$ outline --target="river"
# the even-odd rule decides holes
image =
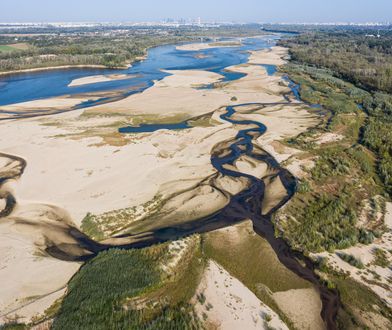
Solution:
[[[226,176],[246,178],[250,183],[249,188],[231,197],[229,204],[217,213],[198,220],[135,235],[138,239],[136,243],[115,246],[122,248],[140,248],[193,234],[206,232],[236,224],[251,218],[255,232],[267,240],[284,266],[302,278],[310,282],[318,289],[322,303],[321,315],[328,329],[335,329],[337,312],[340,306],[338,292],[328,289],[314,272],[314,266],[311,260],[300,253],[292,250],[283,239],[275,237],[275,230],[270,217],[292,197],[296,189],[296,178],[279,164],[271,155],[255,145],[254,141],[265,133],[266,127],[261,123],[250,120],[237,120],[233,119],[237,109],[244,106],[265,106],[273,104],[240,104],[233,106],[228,106],[221,116],[222,120],[244,127],[230,143],[225,142],[225,152],[221,152],[222,146],[218,146],[212,151],[211,162],[218,173]],[[116,70],[116,73],[136,75],[130,79],[91,84],[77,87],[67,87],[72,80],[92,75],[113,73],[113,70],[77,69],[48,71],[35,73],[18,74],[0,79],[0,105],[4,105],[69,94],[72,95],[102,91],[121,90],[124,96],[139,92],[151,86],[155,80],[160,80],[169,74],[162,71],[162,69],[173,70],[188,70],[192,69],[207,70],[223,75],[225,80],[230,81],[240,78],[242,74],[225,71],[226,67],[247,62],[250,50],[256,50],[270,47],[278,37],[246,38],[241,47],[216,48],[199,51],[178,51],[173,44],[154,48],[149,51],[147,59],[137,63],[127,70]],[[262,179],[228,168],[224,165],[233,165],[236,160],[244,155],[265,163],[275,169],[287,192],[286,197],[266,215],[262,215],[262,205],[265,187]],[[114,246],[99,243],[94,241],[74,227],[67,227],[67,234],[77,241],[79,246],[90,252],[81,257],[65,253],[62,249],[55,245],[48,247],[47,252],[54,257],[64,260],[86,261],[101,251]],[[164,125],[146,125],[138,127],[127,127],[118,129],[122,133],[151,132],[158,129],[186,129],[191,127],[187,122]],[[9,215],[15,202],[12,195],[7,197],[9,202],[5,212]],[[265,66],[269,75],[275,74],[276,66]],[[299,96],[297,86],[291,84],[292,92],[298,98]],[[132,238],[132,233],[116,237],[120,239],[126,237]],[[9,178],[0,178],[0,186]],[[290,99],[286,97],[287,102],[280,105],[290,104]],[[90,104],[81,104],[78,108],[87,106]],[[195,56],[200,53],[204,56]]]

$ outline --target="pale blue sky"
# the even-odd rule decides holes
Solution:
[[[206,20],[233,21],[262,22],[325,22],[348,21],[356,22],[375,21],[392,21],[392,0],[194,0],[190,1],[182,0],[138,0],[134,1],[128,0],[0,0],[0,22],[31,21],[139,21],[160,20],[167,17],[176,18],[191,18],[200,17]]]

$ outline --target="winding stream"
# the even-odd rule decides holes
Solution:
[[[266,127],[261,123],[251,120],[238,120],[233,118],[239,108],[247,106],[261,107],[275,105],[287,105],[291,102],[286,97],[287,103],[259,103],[241,104],[226,107],[225,112],[219,116],[223,121],[246,127],[239,131],[234,139],[216,147],[212,152],[211,162],[215,169],[222,175],[237,178],[244,178],[250,182],[249,187],[236,195],[232,196],[227,206],[216,213],[200,219],[154,230],[135,234],[125,234],[114,238],[120,241],[125,238],[129,238],[131,243],[121,244],[102,244],[91,239],[75,227],[68,226],[63,229],[66,234],[74,240],[85,253],[77,255],[67,252],[63,244],[52,244],[45,250],[53,257],[64,260],[75,261],[87,261],[101,251],[114,247],[121,248],[141,248],[176,239],[196,233],[202,233],[230,226],[248,219],[252,221],[255,232],[266,239],[272,247],[281,263],[287,268],[302,278],[312,283],[319,291],[322,304],[322,310],[321,315],[328,329],[336,329],[336,318],[340,304],[338,292],[334,290],[329,290],[315,273],[312,261],[298,252],[292,250],[283,239],[275,237],[275,230],[270,216],[290,200],[296,189],[296,178],[287,170],[281,167],[274,158],[254,143],[261,136],[265,133]],[[233,165],[241,156],[246,156],[265,163],[268,167],[275,170],[270,179],[279,177],[287,192],[286,196],[266,214],[262,215],[262,210],[265,188],[265,184],[263,180],[248,174],[233,170],[233,166],[229,169],[224,165]],[[120,129],[120,132],[150,132],[160,128],[177,129],[188,128],[186,122],[169,127],[165,125],[147,125],[132,129],[128,128]],[[7,201],[5,209],[0,214],[0,218],[10,214],[16,201],[10,192],[6,196]],[[2,155],[23,163],[18,177],[22,175],[25,165],[25,161],[10,155]],[[4,182],[13,177],[2,177],[0,181],[0,187]],[[293,92],[297,97],[297,91],[293,88]],[[270,67],[270,73],[275,72]]]
[[[271,219],[272,214],[284,205],[294,195],[296,188],[296,178],[288,171],[280,166],[274,158],[263,150],[255,146],[253,142],[266,132],[266,127],[261,123],[250,120],[235,120],[231,117],[236,114],[236,109],[245,106],[268,106],[285,103],[268,104],[260,103],[250,103],[227,107],[225,113],[220,116],[221,119],[236,125],[255,126],[254,128],[247,128],[240,130],[229,146],[230,153],[225,152],[223,157],[212,154],[211,163],[219,173],[228,176],[245,178],[251,182],[249,188],[232,197],[229,204],[217,213],[191,223],[187,223],[172,227],[163,228],[151,233],[142,233],[137,235],[141,240],[137,243],[126,246],[126,248],[143,247],[196,233],[201,233],[233,225],[247,219],[252,220],[254,230],[259,235],[266,239],[272,247],[281,263],[287,268],[302,278],[312,283],[319,291],[322,304],[322,310],[321,315],[328,329],[336,329],[336,318],[340,304],[337,290],[331,290],[321,283],[320,278],[314,273],[314,265],[311,260],[300,253],[292,250],[284,240],[275,236],[275,229]],[[277,170],[277,174],[287,191],[286,197],[277,205],[265,215],[262,215],[262,208],[265,186],[263,180],[248,174],[225,168],[225,165],[232,165],[243,155],[268,164],[268,166]]]
[[[267,240],[284,266],[302,278],[312,283],[319,291],[322,304],[322,310],[321,315],[328,329],[336,329],[336,318],[340,304],[338,292],[327,288],[315,273],[313,261],[296,251],[293,251],[283,239],[275,237],[275,229],[270,217],[292,197],[296,189],[296,178],[288,171],[280,166],[278,162],[269,154],[254,144],[255,140],[266,132],[266,127],[261,123],[250,120],[236,120],[231,117],[237,113],[236,108],[247,106],[268,106],[272,103],[251,103],[227,107],[225,112],[220,117],[224,120],[236,125],[243,125],[247,128],[240,130],[235,138],[229,144],[228,149],[211,155],[211,162],[217,171],[223,175],[239,178],[243,177],[250,181],[249,188],[231,197],[229,204],[221,210],[214,214],[191,222],[185,222],[178,225],[166,227],[151,231],[117,236],[116,239],[135,239],[134,243],[114,245],[103,245],[92,240],[75,228],[69,228],[69,234],[75,238],[83,248],[94,254],[77,257],[66,254],[56,246],[48,247],[47,252],[57,258],[67,260],[87,260],[101,251],[112,247],[125,248],[141,248],[164,242],[181,238],[196,233],[203,233],[233,225],[248,219],[252,221],[255,232]],[[225,165],[233,165],[243,154],[259,161],[265,162],[271,168],[276,170],[274,177],[279,176],[287,192],[286,197],[265,215],[262,215],[262,208],[265,186],[263,180],[241,172],[225,168]]]

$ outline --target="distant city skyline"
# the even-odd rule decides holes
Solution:
[[[357,23],[376,22],[387,22],[392,21],[392,0],[327,0],[295,0],[244,0],[240,1],[226,0],[219,0],[211,1],[203,0],[188,2],[177,0],[145,0],[134,3],[126,0],[70,0],[64,1],[42,0],[14,0],[0,2],[0,22],[109,22],[132,22],[161,21],[169,18],[173,19],[196,20],[200,17],[200,21],[265,22],[279,23],[277,22],[296,23],[303,22],[312,23],[349,22]]]

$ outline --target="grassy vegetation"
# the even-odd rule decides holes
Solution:
[[[293,57],[293,62],[287,69],[293,79],[301,84],[301,96],[304,100],[314,103],[319,103],[335,113],[350,112],[355,113],[356,103],[368,116],[361,132],[360,141],[377,155],[377,169],[388,193],[392,195],[392,94],[392,66],[390,46],[392,42],[392,34],[388,33],[381,38],[372,38],[366,37],[366,31],[359,33],[347,31],[338,33],[313,33],[303,35],[281,42],[289,47]],[[331,85],[343,91],[346,97],[340,93],[334,94],[330,89]],[[348,83],[338,78],[348,79],[352,84]],[[325,97],[326,92],[328,96],[326,101]],[[339,119],[333,118],[332,122]]]
[[[231,233],[225,234],[225,230],[212,232],[204,235],[203,244],[203,250],[206,256],[215,260],[220,264],[234,276],[242,281],[247,286],[256,290],[257,283],[263,283],[273,292],[290,290],[291,289],[306,288],[311,287],[309,283],[303,280],[291,272],[281,265],[274,252],[267,241],[254,233],[250,224],[243,224],[230,230],[239,232],[232,235],[237,238],[232,239]],[[254,260],[253,268],[246,267],[250,260]]]
[[[229,231],[222,230],[209,233],[203,236],[203,250],[205,257],[215,260],[221,265],[233,276],[241,281],[246,286],[255,293],[258,298],[276,311],[289,326],[291,323],[281,311],[271,296],[273,292],[295,289],[309,288],[311,285],[288,270],[280,263],[268,242],[253,232],[252,227],[250,223],[244,223],[228,230]],[[248,267],[251,262],[252,267]]]
[[[159,211],[163,204],[163,201],[160,195],[156,195],[152,200],[148,201],[142,205],[137,207],[136,206],[107,212],[99,215],[95,215],[90,213],[87,214],[82,221],[81,228],[84,233],[97,240],[102,240],[109,237],[118,232],[128,227],[134,221],[143,219],[146,216],[151,216]]]
[[[90,237],[96,240],[101,240],[105,238],[105,234],[104,233],[99,226],[98,226],[94,216],[90,213],[86,213],[88,214],[83,218],[81,226],[82,231],[88,235]]]
[[[286,207],[275,219],[280,234],[296,249],[307,252],[331,251],[347,248],[358,243],[370,244],[376,237],[380,237],[384,229],[382,214],[385,209],[385,198],[390,199],[392,170],[391,153],[391,122],[392,100],[391,95],[373,89],[389,91],[388,72],[381,70],[390,64],[390,56],[386,58],[388,50],[377,48],[369,49],[369,43],[361,36],[351,36],[356,44],[355,48],[348,39],[346,30],[342,35],[334,35],[332,40],[331,34],[321,33],[301,35],[282,43],[291,47],[292,61],[283,68],[296,83],[300,84],[300,94],[302,99],[312,104],[321,104],[327,111],[324,122],[320,126],[285,142],[304,152],[297,158],[313,160],[314,166],[307,173],[306,177],[300,181],[297,193]],[[339,310],[338,327],[344,329],[368,328],[370,323],[376,328],[385,326],[384,319],[392,320],[391,312],[376,294],[364,286],[349,278],[349,274],[330,269],[325,260],[319,262],[318,268],[328,287],[335,288],[339,291],[343,307]],[[351,265],[358,268],[357,273],[369,272],[360,260],[349,254],[337,253],[340,258]],[[388,256],[386,251],[376,249],[374,264],[383,267],[388,267]],[[327,133],[332,133],[340,139],[321,142],[317,139]],[[379,55],[379,63],[372,62],[371,57]],[[370,284],[381,285],[377,282],[366,281]],[[381,277],[374,273],[375,281]],[[366,71],[369,73],[366,77],[362,74]],[[315,107],[309,111],[319,111]],[[347,61],[354,62],[347,66]],[[363,55],[365,49],[368,56]]]
[[[341,303],[346,307],[342,310],[341,310],[338,316],[338,325],[343,329],[349,329],[350,325],[361,329],[368,328],[363,324],[362,317],[370,312],[377,314],[380,314],[387,319],[392,320],[392,315],[390,310],[382,303],[377,295],[363,285],[362,285],[357,282],[347,278],[333,276],[333,280],[340,294]]]
[[[392,313],[390,309],[375,293],[365,286],[350,278],[348,274],[337,270],[327,263],[327,258],[319,258],[316,264],[317,268],[320,273],[322,279],[331,287],[336,288],[339,292],[342,308],[339,309],[337,321],[338,329],[369,329],[369,322],[374,329],[385,328],[387,320],[392,321]],[[347,256],[340,255],[350,262],[355,259],[351,256]],[[365,317],[368,321],[368,324],[365,324]],[[375,318],[374,315],[379,315],[380,317]],[[360,270],[360,272],[367,270]]]
[[[378,171],[387,189],[388,193],[392,195],[392,115],[392,95],[381,93],[374,93],[371,98],[367,98],[364,103],[364,108],[368,114],[369,118],[364,128],[362,142],[377,154],[378,158]]]
[[[391,264],[389,261],[387,254],[387,252],[381,249],[378,248],[373,251],[375,259],[374,260],[374,264],[381,267],[386,268],[390,266]]]
[[[12,322],[2,325],[0,325],[0,330],[25,330],[29,328],[24,324],[21,324],[16,322]]]
[[[112,250],[103,252],[82,267],[69,284],[68,292],[56,317],[52,329],[200,329],[201,326],[195,315],[192,307],[188,303],[190,292],[180,291],[185,287],[184,278],[189,284],[189,278],[185,271],[194,269],[193,257],[185,264],[184,273],[176,279],[178,293],[174,293],[165,287],[167,279],[160,268],[161,262],[165,261],[167,253],[167,244],[139,250]],[[176,286],[168,284],[172,290]],[[194,285],[189,287],[194,290]]]
[[[352,204],[353,202],[350,197],[350,194],[346,192],[337,196],[333,196],[323,195],[314,197],[306,202],[306,207],[291,207],[290,212],[301,212],[296,214],[297,221],[290,221],[284,227],[285,237],[289,236],[292,245],[298,248],[306,251],[319,252],[326,250],[331,251],[335,249],[343,249],[352,246],[358,242],[359,231],[355,226],[357,219],[355,208]]]
[[[165,291],[167,295],[167,298],[171,305],[175,305],[180,301],[185,301],[187,302],[194,296],[196,289],[200,282],[206,262],[200,246],[200,237],[197,236],[193,239],[197,241],[191,244],[186,255],[182,257],[181,263],[174,268],[176,268],[174,272],[165,284]]]
[[[0,53],[3,52],[11,52],[16,50],[18,49],[11,46],[5,45],[0,45]]]
[[[362,269],[364,268],[364,266],[361,260],[356,258],[355,256],[343,253],[338,253],[338,256],[343,260],[353,266],[357,268]]]
[[[295,82],[300,84],[300,97],[309,103],[320,104],[329,111],[324,124],[293,139],[287,140],[288,144],[305,151],[304,157],[313,158],[315,163],[314,167],[310,170],[308,178],[300,183],[298,193],[285,210],[286,220],[279,224],[283,236],[296,248],[304,251],[319,252],[326,250],[343,249],[358,243],[370,243],[382,225],[374,221],[374,212],[362,212],[365,200],[376,200],[375,196],[385,194],[387,186],[382,184],[382,176],[378,168],[377,156],[365,147],[363,141],[363,131],[362,127],[367,125],[367,115],[360,105],[365,104],[372,96],[366,91],[362,90],[351,84],[333,76],[330,70],[291,63],[283,68]],[[337,140],[322,144],[316,143],[317,137],[328,132],[342,137]],[[359,217],[366,217],[366,223],[365,227],[357,225]],[[382,201],[378,200],[372,209],[379,206]],[[319,111],[313,109],[309,111]]]

